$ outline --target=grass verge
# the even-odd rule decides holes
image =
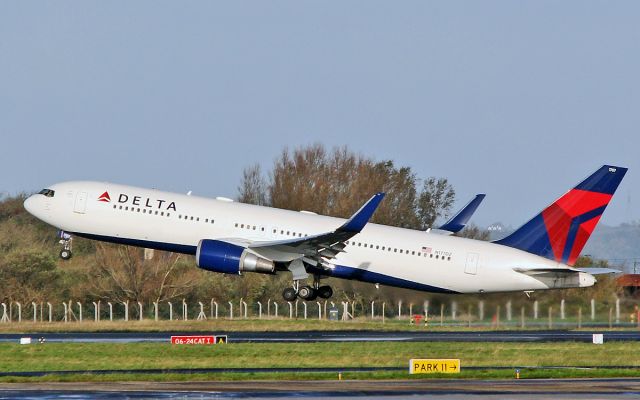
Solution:
[[[408,367],[410,358],[461,358],[462,373],[455,375],[444,375],[448,378],[509,378],[514,376],[514,370],[491,369],[492,366],[515,367],[538,366],[581,366],[598,367],[593,369],[521,369],[522,378],[619,377],[640,376],[640,360],[632,355],[640,351],[640,342],[614,342],[597,345],[584,343],[446,343],[357,342],[353,343],[313,343],[231,344],[207,346],[183,346],[160,343],[52,343],[25,345],[10,343],[0,343],[0,371],[80,371],[71,375],[50,375],[35,378],[1,377],[0,382],[53,381],[154,381],[268,379],[337,379],[336,373],[313,373],[309,372],[279,373],[268,372],[250,373],[140,374],[116,374],[102,375],[81,373],[88,370],[224,368],[298,368],[323,366],[340,368],[351,367]],[[409,375],[407,371],[380,372],[347,372],[342,375],[346,379],[419,379],[443,376],[439,375]],[[617,369],[621,365],[638,367],[630,369]],[[464,367],[487,367],[470,370]]]

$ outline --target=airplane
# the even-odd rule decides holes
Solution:
[[[574,264],[628,169],[605,164],[584,180],[507,237],[492,242],[469,239],[450,235],[462,229],[484,197],[480,194],[450,220],[438,228],[426,231],[407,229],[368,223],[385,194],[376,193],[347,220],[303,211],[293,211],[240,203],[221,197],[213,199],[103,182],[79,181],[55,184],[25,199],[24,207],[32,215],[59,229],[62,245],[61,258],[71,258],[72,235],[95,240],[194,255],[197,266],[208,271],[237,275],[252,273],[273,274],[291,272],[293,284],[282,292],[284,300],[327,298],[333,296],[333,289],[320,281],[332,277],[437,293],[481,293],[543,290],[592,286],[597,282],[594,275],[615,272],[606,268],[573,268]]]

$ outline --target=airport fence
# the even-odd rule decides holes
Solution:
[[[403,321],[410,324],[425,326],[488,327],[496,329],[505,328],[578,328],[590,326],[627,327],[640,327],[640,314],[638,302],[613,296],[612,302],[599,302],[592,298],[586,307],[583,303],[569,303],[562,298],[558,304],[542,303],[537,300],[515,303],[511,299],[501,303],[487,303],[482,300],[460,304],[455,300],[434,302],[426,300],[420,304],[409,303],[401,300],[392,303],[374,300],[366,301],[340,301],[322,300],[306,302],[302,301],[289,302],[283,301],[247,302],[243,299],[223,300],[211,299],[205,302],[170,301],[146,303],[134,301],[114,302],[101,300],[87,303],[71,300],[63,303],[33,302],[26,304],[11,302],[0,304],[0,323],[38,322],[43,323],[63,322],[136,321],[148,320],[157,321],[171,321],[259,319],[288,319],[358,321],[371,321],[382,323]]]

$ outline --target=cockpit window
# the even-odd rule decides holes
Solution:
[[[55,191],[50,189],[44,189],[40,191],[39,194],[41,194],[47,197],[54,197],[55,193]]]

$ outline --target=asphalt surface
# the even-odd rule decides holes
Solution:
[[[529,380],[465,380],[459,379],[389,380],[297,381],[185,382],[111,382],[71,383],[66,382],[46,383],[0,384],[0,399],[18,398],[27,399],[47,399],[56,398],[79,399],[89,398],[102,399],[126,399],[169,398],[200,399],[221,398],[268,399],[313,398],[349,398],[358,397],[390,399],[401,398],[439,398],[454,399],[481,398],[485,399],[504,398],[550,399],[637,398],[640,394],[640,379],[615,378],[611,379],[551,379]]]
[[[149,342],[169,342],[171,335],[227,335],[229,343],[273,343],[338,342],[491,342],[592,342],[592,331],[569,331],[553,330],[551,331],[493,331],[409,332],[397,331],[393,332],[377,331],[302,331],[280,332],[146,332],[51,333],[0,334],[0,342],[17,342],[22,337],[30,337],[34,339],[44,338],[47,342],[120,343]],[[597,333],[602,333],[605,341],[640,341],[640,331],[604,331],[598,330]]]

